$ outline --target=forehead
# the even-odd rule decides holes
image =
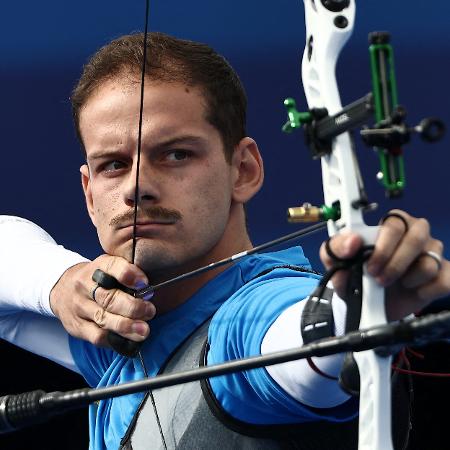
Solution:
[[[118,141],[137,136],[141,98],[141,85],[138,76],[127,75],[103,81],[88,99],[80,112],[80,129],[87,152],[94,144],[98,146],[102,143],[110,145],[112,141]],[[148,139],[159,139],[173,137],[178,134],[200,134],[205,135],[218,134],[217,130],[206,120],[206,101],[201,89],[195,86],[190,86],[180,83],[154,81],[147,78],[144,85],[143,116],[143,126],[144,136]]]
[[[80,116],[86,115],[84,111],[93,109],[107,111],[112,107],[117,106],[117,102],[127,101],[121,105],[123,110],[134,107],[135,108],[140,106],[141,96],[141,79],[139,75],[130,73],[123,73],[112,78],[101,81],[88,98],[82,107],[80,112]],[[179,82],[171,82],[156,80],[146,77],[144,81],[144,90],[143,94],[144,102],[144,106],[148,109],[156,110],[161,108],[166,109],[170,102],[174,107],[178,106],[184,109],[189,105],[192,109],[196,109],[200,112],[205,112],[207,104],[206,99],[201,88],[197,86],[192,86]]]

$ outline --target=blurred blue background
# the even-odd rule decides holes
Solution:
[[[0,144],[2,150],[2,176],[0,177],[0,214],[22,215],[45,227],[59,243],[93,258],[101,252],[85,209],[77,170],[83,161],[71,122],[69,95],[84,62],[100,46],[119,35],[144,29],[144,0],[77,0],[77,1],[3,2],[0,22]],[[300,107],[305,106],[300,82],[300,62],[305,39],[303,5],[300,0],[257,1],[229,0],[225,2],[191,0],[151,1],[150,28],[177,36],[206,42],[223,53],[240,74],[249,95],[248,131],[258,141],[265,160],[266,181],[262,192],[248,205],[250,230],[256,245],[283,233],[293,232],[298,227],[285,223],[285,208],[305,202],[320,203],[322,198],[319,163],[311,160],[300,133],[287,136],[280,132],[286,118],[282,99],[294,95]],[[415,124],[424,116],[440,116],[450,126],[449,110],[450,40],[448,39],[449,1],[439,0],[431,3],[423,0],[372,0],[358,1],[355,31],[338,64],[338,79],[344,105],[370,91],[367,36],[370,31],[390,30],[396,56],[399,101],[408,108],[410,124]],[[416,216],[425,216],[431,220],[435,235],[450,245],[450,211],[448,198],[449,141],[448,135],[438,145],[423,145],[418,136],[405,148],[408,187],[403,200],[389,202],[374,177],[378,171],[376,155],[366,147],[357,147],[370,199],[381,204],[370,220],[375,222],[385,210],[393,207],[405,208]],[[4,353],[13,371],[2,379],[1,392],[16,392],[39,387],[50,390],[70,388],[61,384],[67,378],[44,368],[45,363],[26,359],[23,353]],[[64,419],[52,423],[53,442],[38,427],[30,440],[40,436],[45,443],[27,447],[18,436],[3,437],[1,448],[61,448],[55,432],[67,437]],[[320,268],[316,250],[324,235],[318,235],[302,243],[315,266]],[[28,367],[39,364],[40,370],[28,377]],[[71,437],[84,431],[75,431],[75,420],[70,423]],[[46,386],[44,381],[53,381],[54,385]],[[84,448],[73,441],[73,448]],[[80,386],[77,379],[72,386]]]
[[[25,216],[43,226],[61,243],[93,258],[100,252],[94,232],[84,208],[78,169],[83,160],[71,123],[69,95],[84,62],[99,46],[122,34],[143,29],[144,2],[109,0],[67,2],[45,0],[41,2],[9,3],[4,5],[0,30],[1,141],[4,168],[1,179],[1,213]],[[265,187],[249,206],[249,223],[254,242],[259,243],[297,228],[285,223],[285,208],[308,201],[320,203],[322,197],[319,163],[311,160],[300,133],[286,136],[279,130],[286,117],[282,100],[293,95],[304,108],[304,98],[300,81],[300,62],[304,41],[303,3],[298,0],[209,2],[204,0],[176,1],[150,3],[150,29],[208,43],[226,56],[241,76],[249,96],[248,132],[259,143],[265,161],[266,175]],[[370,90],[367,35],[372,30],[387,30],[391,32],[395,51],[400,103],[407,107],[411,125],[426,115],[436,115],[450,123],[447,102],[449,97],[450,45],[447,32],[450,4],[443,0],[434,2],[431,9],[423,0],[403,1],[359,1],[354,34],[342,55],[337,70],[343,104],[349,103]],[[393,207],[403,207],[415,215],[430,217],[436,236],[450,243],[447,174],[450,161],[448,136],[437,145],[423,145],[417,135],[405,150],[408,184],[404,198],[400,201],[387,201],[376,179],[377,159],[371,149],[359,145],[358,152],[370,199],[380,203],[380,211]],[[313,262],[317,261],[317,246],[323,236],[318,236],[303,243]],[[372,215],[374,222],[381,213]]]

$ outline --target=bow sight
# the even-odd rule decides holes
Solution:
[[[424,119],[415,127],[408,127],[405,122],[406,114],[405,108],[398,104],[393,54],[389,32],[375,32],[369,34],[369,46],[372,80],[372,92],[371,92],[330,117],[326,108],[313,108],[306,112],[298,112],[294,98],[287,98],[284,102],[289,117],[282,130],[288,133],[303,126],[305,133],[306,142],[314,160],[331,153],[333,138],[343,133],[365,124],[374,116],[375,124],[371,126],[365,125],[360,133],[365,144],[374,148],[378,155],[380,163],[380,170],[377,177],[383,185],[389,198],[401,197],[405,184],[405,175],[402,146],[410,141],[412,132],[419,133],[424,141],[435,142],[441,139],[445,132],[445,125],[441,120],[433,117]],[[315,207],[305,203],[302,207],[290,208],[288,212],[288,220],[292,222],[302,222],[322,220],[336,220],[340,214],[338,203],[328,206]],[[353,206],[371,209],[361,183],[361,199]]]

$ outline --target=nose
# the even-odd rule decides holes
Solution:
[[[137,193],[137,200],[140,205],[143,202],[154,204],[158,202],[159,198],[159,191],[156,179],[152,174],[150,164],[142,157],[138,165],[137,158],[134,158],[132,168],[129,172],[123,192],[124,200],[125,204],[130,207],[134,207],[136,199],[136,185],[138,186]]]

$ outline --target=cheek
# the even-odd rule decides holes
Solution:
[[[220,172],[218,171],[214,172],[210,171],[209,176],[205,178],[197,185],[195,189],[192,189],[189,203],[190,207],[187,213],[191,215],[196,227],[205,231],[215,232],[220,234],[223,230],[228,219],[231,200],[231,188],[229,178],[224,171]]]
[[[110,222],[112,218],[120,212],[119,210],[118,203],[120,199],[120,194],[118,190],[118,186],[114,186],[108,189],[93,189],[92,193],[93,203],[93,208],[95,216],[95,223],[102,246],[105,248],[109,237],[108,234],[111,230]]]

